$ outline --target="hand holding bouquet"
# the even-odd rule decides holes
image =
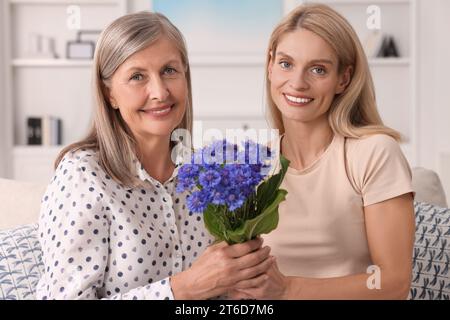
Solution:
[[[268,233],[277,227],[278,221],[278,206],[285,198],[287,191],[279,188],[289,165],[289,161],[281,155],[280,160],[281,168],[278,173],[268,176],[268,172],[271,170],[272,156],[269,148],[250,141],[243,142],[243,150],[239,149],[238,145],[229,143],[225,140],[212,142],[213,143],[193,153],[189,162],[182,165],[178,173],[177,193],[188,191],[187,205],[190,211],[196,213],[203,213],[206,229],[219,241],[225,241],[229,244],[241,243],[254,238],[259,235]]]

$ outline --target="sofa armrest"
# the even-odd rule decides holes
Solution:
[[[422,202],[433,204],[444,208],[448,207],[446,199],[446,195],[439,177],[434,171],[420,167],[412,168],[412,177],[413,187],[416,193],[415,201]]]
[[[4,229],[19,225],[34,223],[38,222],[38,216],[40,208],[41,199],[47,186],[35,183],[21,182],[4,179],[0,179],[0,229]]]

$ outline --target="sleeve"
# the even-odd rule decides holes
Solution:
[[[400,196],[407,193],[414,193],[412,185],[412,176],[410,167],[397,141],[390,136],[378,134],[364,139],[354,140],[348,148],[348,162],[350,178],[358,192],[362,195],[364,207]]]
[[[88,164],[81,160],[77,160],[64,158],[58,167],[52,180],[42,200],[39,221],[39,230],[43,261],[45,270],[37,286],[36,299],[102,299],[101,291],[104,287],[105,275],[107,268],[109,249],[109,217],[102,203],[102,198],[96,190],[95,180],[87,168]],[[118,294],[108,298],[112,300],[125,299],[174,299],[168,278],[148,285],[136,288],[122,294]]]

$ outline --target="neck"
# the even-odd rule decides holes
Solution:
[[[332,141],[334,135],[326,117],[323,118],[316,121],[307,123],[298,121],[294,121],[287,119],[283,119],[285,130],[285,134],[281,146],[283,155],[291,161],[290,166],[298,170],[301,170],[309,166],[319,157],[323,154]]]
[[[147,137],[144,139],[140,139],[143,141],[139,141],[139,150],[141,157],[140,161],[144,168],[150,176],[162,183],[163,183],[169,179],[175,167],[171,159],[170,141],[168,137]]]

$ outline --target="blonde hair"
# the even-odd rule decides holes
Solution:
[[[93,149],[98,152],[100,164],[103,168],[115,181],[128,186],[137,186],[141,184],[140,180],[136,178],[136,168],[134,162],[136,155],[139,159],[139,152],[135,138],[118,111],[113,109],[108,97],[108,88],[113,75],[122,63],[130,56],[154,43],[164,35],[172,41],[179,51],[185,67],[188,93],[186,110],[183,119],[176,129],[186,129],[191,133],[193,116],[190,69],[185,41],[180,31],[162,14],[149,12],[140,12],[123,16],[110,24],[100,35],[95,52],[93,71],[93,87],[95,106],[93,124],[86,138],[64,148],[59,155],[55,163],[55,169],[66,153],[86,148]]]
[[[384,125],[377,110],[375,92],[367,58],[356,33],[349,23],[345,18],[328,6],[319,4],[305,4],[298,7],[280,22],[271,35],[266,60],[266,91],[269,118],[273,127],[279,130],[281,135],[285,132],[281,114],[271,97],[268,67],[271,62],[271,57],[275,56],[278,44],[282,36],[299,29],[304,29],[312,32],[324,39],[335,51],[339,63],[338,72],[342,73],[350,65],[353,69],[350,82],[344,92],[334,98],[328,113],[329,124],[333,131],[345,137],[359,138],[365,136],[379,133],[388,135],[400,142],[402,136],[396,131]]]

